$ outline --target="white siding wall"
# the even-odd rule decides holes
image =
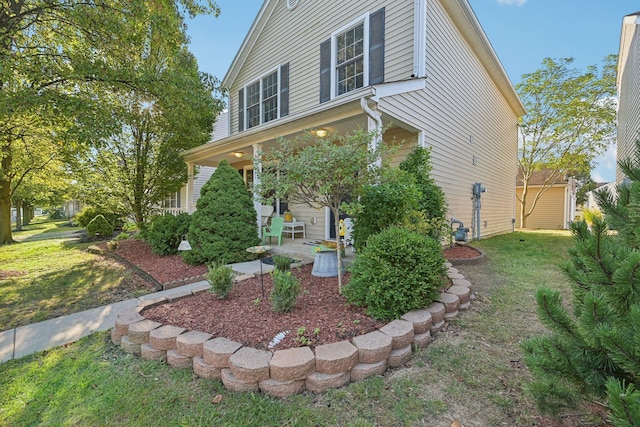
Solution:
[[[511,231],[515,210],[515,182],[517,159],[517,117],[442,7],[439,0],[429,0],[427,8],[426,89],[418,93],[411,93],[383,99],[379,109],[400,117],[404,117],[408,123],[426,132],[426,145],[432,148],[433,177],[445,192],[449,209],[448,216],[462,221],[471,228],[473,211],[472,196],[472,185],[478,181],[487,186],[487,192],[482,195],[480,230],[482,237]]]
[[[238,133],[238,90],[281,64],[290,63],[290,114],[295,114],[319,104],[319,45],[331,36],[333,32],[368,12],[374,12],[385,5],[385,82],[408,79],[413,71],[413,1],[385,1],[381,0],[363,1],[326,0],[324,1],[303,1],[293,10],[288,10],[284,1],[274,2],[275,6],[268,15],[269,23],[260,34],[235,81],[231,82],[230,96],[230,112],[231,134]]]
[[[626,59],[623,67],[618,67],[623,70],[622,75],[618,77],[619,106],[618,113],[617,156],[619,160],[634,156],[635,141],[640,138],[640,16],[630,16],[624,18],[623,33],[627,25],[626,36],[631,38],[621,49],[629,49],[625,52],[620,51],[620,57]],[[616,182],[620,183],[625,177],[618,166],[616,172]]]

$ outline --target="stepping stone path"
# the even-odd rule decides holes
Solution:
[[[170,299],[165,299],[141,304],[134,310],[127,310],[119,315],[111,332],[112,341],[128,352],[149,360],[162,360],[174,367],[192,369],[195,374],[204,378],[220,380],[227,389],[239,392],[262,392],[273,397],[282,398],[305,391],[320,393],[374,376],[383,374],[389,367],[401,367],[412,359],[414,350],[425,348],[450,320],[454,319],[462,311],[469,309],[473,296],[473,285],[448,262],[447,273],[452,285],[438,296],[434,302],[425,308],[413,310],[375,331],[339,342],[318,346],[313,350],[309,347],[299,347],[272,352],[252,348],[222,337],[213,338],[211,334],[158,323],[144,318],[140,313],[146,306],[161,304]],[[185,292],[179,295],[172,296],[170,301],[193,294]]]

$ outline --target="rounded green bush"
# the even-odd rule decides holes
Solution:
[[[98,215],[90,221],[87,225],[87,233],[89,237],[94,237],[99,235],[101,237],[111,237],[114,232],[114,228],[106,219],[103,215]]]
[[[150,245],[154,254],[159,255],[172,255],[178,253],[177,249],[183,237],[188,232],[191,216],[186,213],[182,213],[175,215],[168,213],[164,213],[166,214],[153,217],[144,231],[144,238]]]
[[[206,275],[207,280],[211,286],[211,292],[216,294],[219,298],[223,299],[232,289],[234,281],[234,275],[233,271],[230,267],[223,265],[214,265],[212,264],[208,266],[208,272]]]
[[[439,293],[445,282],[446,273],[441,245],[436,240],[401,227],[394,226],[386,229],[378,234],[370,236],[364,249],[352,264],[350,281],[343,289],[343,294],[351,304],[367,307],[367,313],[373,317],[383,320],[397,319],[411,310],[428,306]]]

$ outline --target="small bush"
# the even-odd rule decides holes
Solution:
[[[291,258],[286,256],[280,255],[274,255],[273,258],[275,269],[279,270],[280,271],[285,272],[290,270],[290,267],[294,260]]]
[[[395,225],[369,238],[365,248],[352,265],[351,281],[343,288],[343,294],[351,304],[367,307],[367,313],[377,319],[386,320],[396,319],[411,310],[424,307],[430,304],[444,285],[445,270],[441,244],[434,239]]]
[[[221,299],[226,297],[233,287],[234,275],[233,271],[231,268],[224,265],[212,265],[214,264],[208,266],[208,272],[206,275],[207,280],[211,286],[211,292],[216,294]]]
[[[49,215],[49,219],[56,220],[63,219],[65,218],[65,214],[63,209],[57,208],[59,209],[54,209],[50,211]]]
[[[76,215],[75,220],[79,225],[86,228],[88,225],[96,216],[101,215],[105,218],[114,229],[121,224],[121,214],[113,212],[109,212],[103,209],[101,209],[91,206],[86,206]]]
[[[138,228],[135,222],[125,222],[122,227],[122,230],[126,232],[133,232],[138,231]]]
[[[188,231],[191,217],[186,213],[181,213],[175,216],[169,213],[165,213],[164,215],[153,217],[144,232],[144,238],[151,246],[153,253],[157,255],[172,255],[178,253],[177,249],[183,237]]]
[[[289,271],[285,272],[275,269],[272,274],[274,286],[270,296],[270,300],[272,304],[272,308],[275,312],[282,313],[293,311],[298,296],[299,296],[301,289],[299,280]]]
[[[94,237],[98,236],[105,237],[109,237],[113,235],[114,229],[112,225],[107,221],[103,215],[98,215],[90,221],[87,225],[86,229],[89,237]]]
[[[119,234],[112,240],[118,241],[125,240],[130,238],[130,235],[127,233],[123,232]]]

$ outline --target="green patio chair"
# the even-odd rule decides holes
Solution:
[[[269,243],[271,243],[271,237],[277,237],[278,241],[278,246],[281,246],[281,241],[283,229],[284,219],[283,217],[273,217],[271,220],[271,225],[263,227],[262,229],[263,243],[266,243],[266,237],[269,237]]]

